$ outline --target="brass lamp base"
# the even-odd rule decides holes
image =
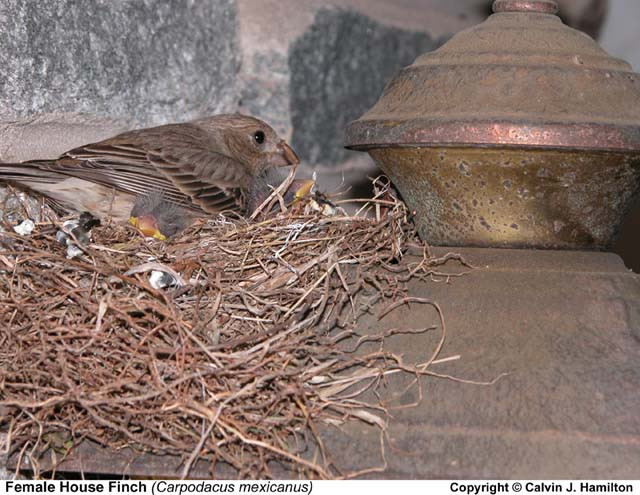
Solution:
[[[640,153],[530,149],[490,149],[462,147],[415,147],[380,147],[367,150],[378,165],[395,183],[415,215],[421,236],[434,245],[492,246],[571,249],[603,249],[611,244],[634,195],[640,191]]]

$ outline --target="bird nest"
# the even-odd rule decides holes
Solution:
[[[221,217],[197,222],[168,243],[144,238],[130,226],[110,224],[94,227],[90,243],[77,242],[75,254],[59,241],[62,219],[52,214],[29,234],[0,233],[0,431],[6,435],[6,450],[18,466],[28,464],[38,477],[45,452],[55,460],[53,467],[71,456],[84,439],[112,449],[131,448],[137,452],[179,456],[182,476],[189,477],[195,464],[205,462],[213,475],[218,465],[230,466],[239,477],[271,477],[273,462],[286,466],[292,476],[335,477],[361,474],[344,472],[332,461],[330,446],[323,442],[323,428],[356,421],[370,424],[384,435],[390,416],[387,402],[382,403],[375,391],[388,374],[408,373],[416,388],[437,358],[444,341],[444,320],[438,326],[440,336],[421,362],[410,364],[384,346],[391,335],[403,332],[421,334],[433,328],[388,329],[369,335],[362,331],[362,317],[379,317],[408,302],[423,303],[437,305],[408,295],[407,282],[443,277],[441,265],[453,257],[435,258],[417,236],[408,210],[384,179],[374,180],[375,195],[353,215],[317,196],[283,210],[273,198],[275,212],[253,221]]]

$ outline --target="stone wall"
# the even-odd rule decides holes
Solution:
[[[0,96],[0,108],[3,118],[21,119],[49,112],[71,112],[129,119],[136,125],[147,125],[166,120],[190,119],[205,113],[213,113],[233,108],[235,101],[234,89],[238,63],[235,35],[236,10],[232,0],[192,2],[169,2],[165,0],[127,1],[61,0],[9,0],[5,2],[0,29],[0,62],[3,68],[0,79],[3,90]]]
[[[262,117],[291,138],[306,163],[342,162],[347,154],[342,149],[342,127],[374,102],[387,79],[400,67],[409,63],[420,53],[435,48],[443,37],[473,21],[457,22],[452,13],[440,13],[453,19],[450,33],[430,33],[428,29],[416,30],[415,6],[424,12],[426,2],[405,2],[406,29],[400,14],[386,23],[381,15],[368,16],[366,3],[375,6],[382,2],[322,2],[311,0],[179,0],[39,0],[4,0],[0,8],[0,158],[5,161],[53,157],[71,147],[126,129],[186,120],[221,112],[245,111]]]

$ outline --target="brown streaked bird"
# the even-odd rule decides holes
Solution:
[[[129,220],[137,197],[151,196],[159,191],[163,200],[202,215],[232,210],[250,213],[285,177],[277,168],[297,164],[299,159],[289,145],[266,123],[253,117],[237,114],[225,114],[178,124],[171,124],[126,132],[105,140],[73,149],[53,160],[36,160],[13,164],[0,163],[0,180],[9,181],[38,192],[71,210],[88,211],[100,217],[123,221]]]

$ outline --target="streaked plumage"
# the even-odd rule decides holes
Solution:
[[[137,197],[150,195],[159,190],[164,200],[190,210],[197,214],[211,214],[228,210],[243,211],[264,177],[281,175],[270,171],[278,167],[296,164],[299,160],[288,144],[279,138],[274,130],[261,120],[247,116],[234,114],[216,116],[179,124],[172,124],[126,132],[100,142],[79,147],[65,153],[55,160],[41,160],[12,164],[0,164],[0,180],[7,180],[41,193],[68,208],[80,211],[89,211],[96,215],[124,221],[128,219]]]

